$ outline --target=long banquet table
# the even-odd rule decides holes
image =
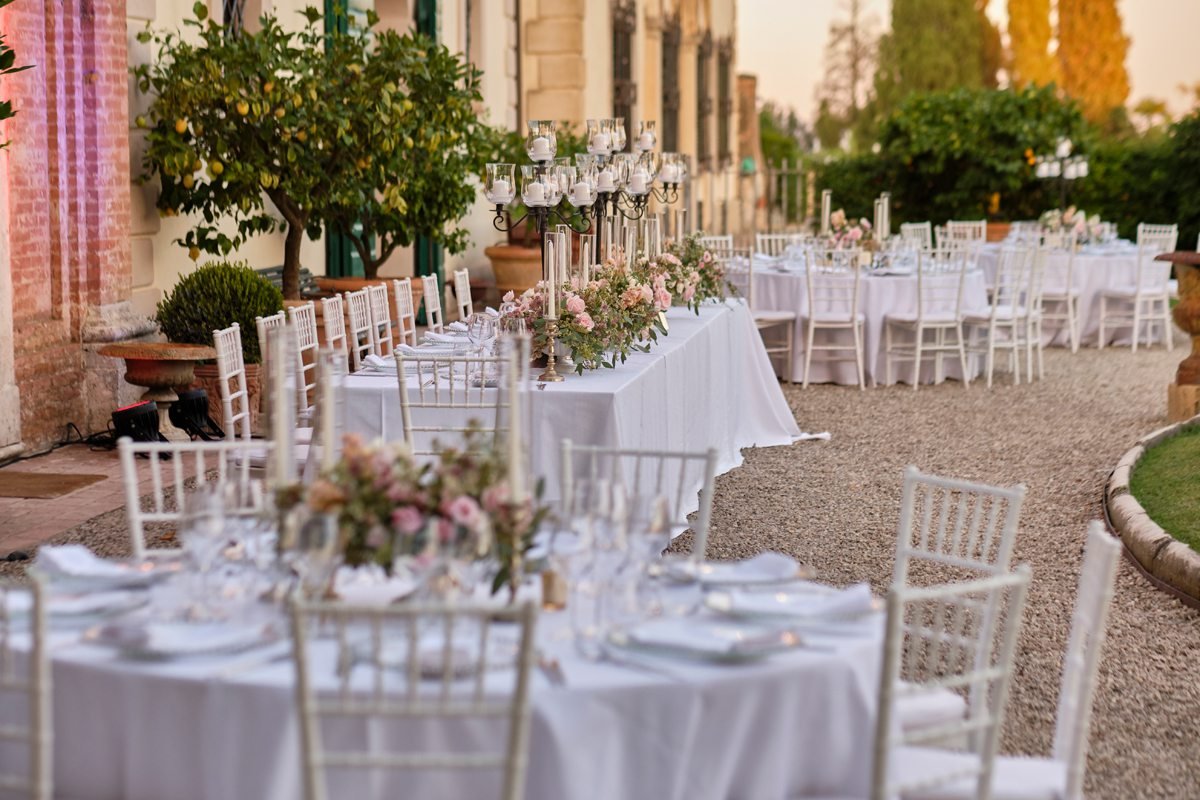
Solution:
[[[570,373],[562,383],[540,384],[530,393],[532,429],[529,445],[533,475],[546,477],[546,500],[557,499],[561,440],[568,437],[575,443],[650,450],[701,451],[711,447],[718,451],[718,475],[741,464],[741,448],[789,445],[801,433],[777,380],[750,313],[742,301],[732,300],[702,307],[698,315],[682,307],[668,310],[669,335],[660,337],[649,353],[636,353],[614,369],[601,368],[581,375]],[[345,386],[345,430],[370,439],[398,440],[404,438],[396,375],[358,373],[348,377]],[[414,424],[425,424],[438,409],[414,409]],[[696,468],[692,488],[698,493],[703,475]]]
[[[538,645],[559,659],[567,684],[557,687],[536,671],[531,684],[532,723],[526,797],[532,800],[728,800],[761,800],[814,795],[866,796],[878,677],[881,629],[877,625],[858,635],[835,634],[810,639],[811,646],[740,666],[717,666],[679,660],[652,660],[661,673],[610,662],[590,662],[576,656],[565,632],[565,613],[542,615],[538,623]],[[292,663],[245,654],[171,661],[128,661],[105,649],[59,634],[53,644],[55,797],[73,800],[300,800],[302,794],[298,728]],[[389,723],[375,718],[322,733],[327,746],[337,749],[368,736],[375,749],[450,742],[479,747],[504,741],[503,728],[478,723],[417,721]],[[395,797],[466,798],[497,796],[495,773],[461,774],[405,774],[367,788],[347,777],[330,796],[371,800]],[[313,672],[319,686],[335,687],[333,641],[314,643]],[[511,685],[512,673],[497,672],[493,680]]]

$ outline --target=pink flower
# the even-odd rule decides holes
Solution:
[[[567,299],[566,307],[569,312],[576,315],[583,313],[585,309],[585,302],[582,297],[575,295]]]
[[[713,258],[712,253],[706,250],[703,254],[701,261],[706,264],[712,262]]]
[[[333,483],[323,478],[319,478],[312,483],[308,490],[307,504],[311,510],[321,513],[327,513],[340,509],[347,499],[343,490]]]
[[[862,230],[859,228],[852,228],[847,235],[851,241],[858,241],[862,238],[863,234]]]
[[[595,328],[595,323],[588,313],[584,312],[577,314],[576,323],[586,331],[591,331]]]
[[[414,506],[402,506],[393,510],[391,517],[393,526],[401,533],[407,535],[414,535],[422,529],[424,521],[420,512]]]
[[[375,525],[369,531],[365,539],[365,543],[369,548],[376,549],[380,549],[387,541],[387,533],[381,526]]]
[[[489,513],[494,514],[500,510],[510,502],[510,495],[509,488],[507,483],[499,483],[488,487],[482,494],[482,500],[483,508]]]
[[[510,290],[503,295],[502,300],[504,302],[513,302],[515,299],[515,295],[514,291]]]
[[[871,230],[872,226],[870,222],[865,218],[860,218],[860,226],[866,230]]]
[[[480,507],[474,499],[466,495],[460,495],[448,504],[445,508],[446,515],[457,525],[468,528],[473,528],[477,525],[482,513]]]
[[[693,298],[695,296],[696,288],[694,285],[688,285],[683,292],[682,297],[685,302],[690,302]]]
[[[642,302],[648,304],[654,302],[654,295],[651,286],[642,284],[640,288]]]
[[[688,277],[688,282],[692,284],[697,284],[700,280],[700,274],[696,271],[692,271]]]
[[[670,308],[672,299],[670,293],[664,288],[656,290],[655,295],[655,304],[659,311],[664,311]]]
[[[621,300],[622,307],[631,308],[642,302],[642,294],[639,287],[633,286],[628,288],[622,293]]]

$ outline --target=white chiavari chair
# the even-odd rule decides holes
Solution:
[[[416,316],[413,303],[412,284],[411,277],[401,279],[393,279],[393,292],[396,309],[397,331],[397,338],[399,343],[414,347],[417,346]]]
[[[520,372],[517,348],[509,347],[499,355],[489,356],[472,355],[462,356],[407,354],[399,347],[395,354],[404,438],[412,453],[419,456],[436,455],[443,447],[458,446],[458,440],[471,429],[480,432],[497,445],[509,429],[512,414],[520,412],[513,406],[517,396]],[[438,437],[449,433],[454,442]]]
[[[432,331],[439,334],[444,333],[444,317],[442,307],[442,298],[441,291],[436,275],[430,275],[421,277],[427,328]]]
[[[987,241],[987,220],[971,220],[967,221],[955,220],[949,220],[946,224],[946,233],[949,242],[954,243],[959,242],[981,244]]]
[[[933,249],[933,231],[931,221],[911,223],[902,223],[900,227],[900,235],[903,240],[911,243],[921,249]]]
[[[269,370],[269,365],[272,354],[268,345],[269,331],[282,328],[287,324],[286,312],[282,310],[277,313],[266,317],[256,316],[255,322],[261,357],[261,367],[264,372]]]
[[[895,586],[888,592],[886,629],[873,751],[871,800],[930,800],[941,797],[943,788],[964,785],[972,790],[969,797],[988,800],[1014,662],[1015,650],[1030,579],[1029,567],[1023,565],[1010,573],[999,573],[968,581],[923,587]],[[901,702],[930,693],[965,691],[980,700],[967,706],[965,715],[936,726],[911,729],[896,724]]]
[[[855,362],[860,390],[865,390],[865,376],[863,360],[863,332],[865,318],[859,309],[859,296],[861,281],[861,271],[858,249],[845,250],[819,250],[812,253],[806,270],[807,302],[805,353],[803,387],[808,388],[813,352],[818,351],[826,354],[825,361],[851,360]],[[837,334],[843,331],[850,331],[854,340],[852,345],[837,341]],[[817,344],[817,333],[825,330],[833,334],[825,344]]]
[[[404,790],[432,797],[447,797],[448,772],[494,770],[502,776],[496,783],[500,800],[518,800],[523,797],[530,724],[529,688],[537,613],[532,601],[504,607],[497,604],[399,605],[365,607],[293,600],[291,609],[296,696],[299,710],[305,800],[369,796],[368,786],[384,772],[411,771]],[[400,740],[421,741],[421,725],[484,725],[493,732],[482,739],[496,746],[475,748],[461,743],[447,747],[428,744],[417,749],[379,747],[350,749],[348,742],[379,742],[391,730]],[[317,629],[333,631],[337,654],[333,661],[313,657],[310,632]],[[488,647],[497,636],[492,626],[511,626],[517,637],[514,648]],[[347,725],[362,727],[361,735],[346,737]],[[465,637],[471,646],[449,645]],[[511,684],[496,687],[497,674]],[[345,744],[334,745],[339,731]]]
[[[789,383],[795,383],[793,374],[795,330],[798,316],[795,311],[757,309],[754,300],[754,271],[753,256],[751,252],[730,250],[726,255],[714,254],[723,264],[726,280],[737,295],[744,299],[755,321],[756,326],[763,340],[764,350],[773,361],[777,356],[783,359],[780,376]],[[768,339],[768,332],[772,338]]]
[[[734,239],[732,235],[712,235],[698,237],[699,244],[706,249],[712,252],[714,256],[719,258],[728,257],[734,250]]]
[[[235,321],[229,328],[213,331],[213,341],[217,356],[218,375],[223,427],[228,440],[238,439],[251,440],[251,412],[246,377],[240,327]],[[266,343],[260,338],[260,353],[265,349]]]
[[[755,253],[775,257],[783,256],[793,241],[793,234],[771,234],[755,233]]]
[[[1046,261],[1040,251],[1037,241],[1028,244],[1029,252],[1029,260],[1027,274],[1027,287],[1021,307],[1024,311],[1023,324],[1017,327],[1018,336],[1025,350],[1027,380],[1032,384],[1035,374],[1034,365],[1036,357],[1036,375],[1038,379],[1044,378],[1043,339],[1043,319],[1042,308],[1044,300],[1044,286]]]
[[[342,297],[338,294],[328,298],[321,298],[322,307],[323,325],[325,340],[325,347],[344,353],[347,353],[347,339],[345,317],[345,308]]]
[[[361,367],[365,357],[376,352],[376,346],[367,290],[365,288],[357,291],[344,293],[344,298],[348,312],[349,326],[348,332],[352,369],[357,372]]]
[[[460,319],[465,320],[473,314],[473,302],[471,293],[469,269],[461,269],[454,272],[454,291]]]
[[[562,441],[560,494],[566,518],[570,519],[577,510],[573,507],[577,483],[604,480],[623,486],[627,497],[638,495],[662,498],[666,503],[667,519],[675,529],[683,529],[687,520],[684,511],[699,494],[696,521],[692,528],[694,539],[690,558],[694,561],[704,561],[710,523],[717,464],[717,453],[715,449],[697,452],[626,449],[576,444],[567,438]]]
[[[966,354],[966,338],[964,333],[963,290],[966,273],[969,266],[968,251],[964,249],[922,249],[916,253],[917,303],[916,311],[888,313],[884,319],[885,381],[890,385],[893,381],[893,365],[896,360],[913,361],[912,383],[914,391],[920,387],[920,368],[926,358],[934,361],[935,382],[940,382],[944,375],[944,359],[949,355],[957,355],[964,387],[971,383]],[[905,341],[899,341],[896,332],[904,333]]]
[[[1164,342],[1168,351],[1173,350],[1173,332],[1171,316],[1169,280],[1171,263],[1154,260],[1156,255],[1174,251],[1177,241],[1178,225],[1154,225],[1142,223],[1138,225],[1137,258],[1135,282],[1132,286],[1106,288],[1101,292],[1098,348],[1106,346],[1106,329],[1116,323],[1115,328],[1131,327],[1132,351],[1136,353],[1144,328],[1148,347],[1153,341],[1153,326],[1161,325]]]
[[[387,284],[372,284],[366,287],[368,295],[368,306],[371,322],[375,354],[385,358],[390,356],[394,348],[394,343],[390,313],[390,305]]]
[[[0,733],[8,746],[25,750],[22,758],[11,756],[5,760],[0,782],[5,798],[32,800],[50,800],[53,796],[53,695],[47,627],[48,599],[44,578],[31,572],[29,585],[25,586],[0,585],[0,696],[5,699],[7,711]]]
[[[308,485],[316,478],[319,470],[332,468],[341,455],[345,420],[345,403],[344,380],[348,371],[346,351],[323,347],[317,354],[316,386],[312,433],[301,455],[303,463],[301,482]]]
[[[995,762],[992,783],[993,796],[1005,800],[1082,800],[1091,715],[1100,657],[1106,633],[1106,626],[1121,549],[1119,541],[1104,530],[1103,522],[1093,521],[1089,528],[1068,643],[1064,657],[1052,752],[1050,757],[998,756]],[[935,795],[940,800],[969,800],[975,796],[973,785],[963,782],[940,788]]]
[[[1074,233],[1041,233],[1036,258],[1040,260],[1043,274],[1041,308],[1041,321],[1057,326],[1060,331],[1065,326],[1072,353],[1077,352],[1079,347],[1079,307],[1080,291],[1074,281],[1074,271],[1076,240]],[[1065,268],[1050,267],[1050,259],[1061,255],[1066,261]]]
[[[297,420],[302,424],[310,425],[316,381],[316,355],[320,344],[317,333],[315,303],[310,301],[300,306],[290,306],[287,311],[294,337],[295,363],[295,386],[297,397]]]
[[[263,508],[264,490],[253,463],[273,451],[274,443],[270,441],[198,441],[136,442],[124,436],[118,442],[133,558],[139,560],[149,555],[172,555],[180,553],[178,549],[146,548],[145,526],[150,523],[178,524],[183,520],[186,495],[202,486],[222,491],[228,513],[252,513]],[[149,474],[150,487],[148,509],[142,510],[138,470],[139,462]]]
[[[1033,248],[1022,246],[1006,246],[1001,250],[995,280],[988,308],[967,312],[964,321],[968,329],[968,350],[985,355],[986,385],[991,388],[994,375],[996,350],[1008,350],[1010,358],[1010,369],[1015,385],[1020,383],[1020,356],[1024,340],[1023,331],[1027,324],[1029,309],[1030,271],[1033,259]],[[975,342],[975,333],[982,333],[983,342]]]

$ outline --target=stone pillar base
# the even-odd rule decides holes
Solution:
[[[1200,385],[1185,384],[1181,385],[1173,383],[1167,386],[1168,402],[1168,420],[1173,423],[1184,421],[1200,414]]]
[[[146,389],[124,382],[125,362],[121,359],[98,355],[97,350],[110,343],[124,341],[148,341],[157,337],[157,323],[133,312],[129,301],[104,306],[88,308],[82,332],[82,348],[84,371],[83,395],[85,410],[85,435],[107,428],[113,410],[138,401]]]

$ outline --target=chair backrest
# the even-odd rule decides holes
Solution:
[[[269,371],[269,366],[271,355],[268,343],[268,332],[275,329],[284,327],[287,323],[286,312],[282,310],[277,313],[266,317],[256,316],[255,321],[261,356],[261,364],[264,372]]]
[[[1121,549],[1118,539],[1106,532],[1103,522],[1092,521],[1089,525],[1071,630],[1064,657],[1053,750],[1053,757],[1068,766],[1067,786],[1064,800],[1082,800],[1083,786],[1094,692]]]
[[[990,315],[993,320],[1009,312],[1009,310],[1024,307],[1030,303],[1030,284],[1035,248],[1028,245],[1006,245],[1001,249],[990,297]]]
[[[455,603],[440,605],[413,604],[364,607],[293,600],[291,618],[305,790],[305,800],[370,796],[368,788],[383,770],[495,770],[501,772],[500,800],[523,798],[530,725],[529,683],[534,654],[536,607],[530,600],[514,605]],[[339,730],[358,723],[364,731],[346,741],[376,743],[379,737],[367,732],[386,720],[438,720],[458,726],[484,727],[486,734],[477,739],[496,746],[473,748],[451,737],[451,746],[432,742],[410,750],[404,747],[326,750],[322,723],[336,720]],[[336,658],[315,658],[311,651],[323,646],[309,641],[311,630],[334,631]],[[516,624],[517,642],[504,653],[492,646],[494,625]],[[331,789],[326,771],[337,770],[338,782]],[[509,686],[498,685],[501,680],[512,680]]]
[[[348,332],[352,369],[358,372],[365,357],[376,352],[375,335],[371,319],[370,304],[366,288],[357,291],[344,293],[344,297],[348,312],[349,326]]]
[[[317,333],[315,303],[310,301],[300,306],[289,306],[287,311],[294,337],[296,388],[298,413],[305,414],[315,400],[313,395],[316,384],[316,355],[320,344]]]
[[[401,279],[393,279],[393,293],[396,310],[397,332],[398,343],[415,347],[418,343],[416,327],[416,316],[413,303],[412,284],[411,277]]]
[[[1137,288],[1139,292],[1151,292],[1158,293],[1166,291],[1171,269],[1171,263],[1155,260],[1156,255],[1174,251],[1177,243],[1178,225],[1158,225],[1139,223],[1137,231],[1138,263],[1137,268]]]
[[[238,439],[251,440],[251,414],[243,354],[240,326],[235,322],[229,328],[213,331],[213,341],[217,356],[218,375],[223,427],[228,440]],[[260,352],[266,343],[260,338]]]
[[[902,223],[900,227],[900,237],[906,241],[915,243],[919,248],[928,249],[933,248],[933,233],[931,221],[908,223]]]
[[[347,356],[344,350],[323,348],[317,353],[316,388],[313,410],[313,431],[304,459],[301,481],[306,486],[316,479],[319,471],[333,468],[342,453],[345,417],[345,377],[348,371]]]
[[[421,277],[426,318],[426,323],[429,329],[436,333],[444,333],[444,317],[442,309],[442,292],[435,274]]]
[[[1036,308],[1041,308],[1043,295],[1048,291],[1054,296],[1068,296],[1073,288],[1076,239],[1074,232],[1062,232],[1035,234],[1038,245],[1033,257],[1031,268],[1031,290],[1033,297],[1031,305]]]
[[[724,271],[725,281],[737,296],[745,300],[750,310],[754,310],[753,294],[754,286],[753,274],[754,272],[753,255],[749,250],[731,250],[721,253],[714,253],[714,257],[721,265]]]
[[[987,223],[985,219],[968,221],[954,220],[946,221],[946,231],[948,239],[952,241],[963,241],[981,243],[986,241],[987,233]]]
[[[368,295],[368,304],[374,342],[374,352],[381,357],[390,357],[395,345],[393,340],[390,312],[390,305],[387,284],[383,283],[370,285],[366,287]]]
[[[957,320],[962,314],[963,287],[968,266],[967,250],[960,248],[924,248],[917,251],[917,317],[919,322],[932,317],[942,317],[951,312]]]
[[[231,492],[226,507],[230,513],[246,513],[260,510],[263,506],[264,491],[261,480],[253,474],[255,463],[262,464],[264,454],[268,456],[274,447],[271,441],[193,441],[137,442],[123,436],[118,442],[133,557],[140,560],[146,556],[145,527],[147,523],[179,523],[183,518],[185,496],[196,489],[187,483],[194,478],[196,487],[203,485]],[[138,463],[144,465],[150,475],[149,509],[141,509]],[[155,549],[154,553],[178,552],[173,550]]]
[[[726,257],[734,251],[734,240],[732,235],[713,235],[711,236],[702,236],[698,237],[698,241],[701,246],[713,253],[714,257]]]
[[[770,234],[756,233],[755,240],[755,251],[760,254],[776,257],[783,255],[791,243],[793,238],[791,234]]]
[[[494,356],[407,355],[398,348],[395,355],[404,437],[413,455],[434,455],[446,446],[457,446],[462,435],[473,429],[489,435],[492,444],[498,444],[509,429],[511,415],[520,412],[514,405],[518,389],[519,364],[515,348]],[[453,434],[452,441],[438,438],[438,434]],[[419,412],[421,425],[414,416],[414,410]]]
[[[706,451],[661,451],[613,448],[590,445],[580,445],[564,438],[561,455],[560,498],[567,519],[577,512],[574,507],[575,487],[581,481],[605,480],[624,486],[627,496],[650,494],[665,501],[668,523],[676,529],[681,530],[687,525],[687,512],[693,499],[699,496],[691,560],[704,560],[710,523],[717,464],[717,451],[711,448]]]
[[[0,584],[0,693],[6,708],[3,738],[6,744],[6,757],[0,779],[5,798],[26,798],[30,800],[50,800],[53,796],[53,739],[52,686],[47,628],[48,609],[45,579],[31,572],[29,585]],[[15,757],[15,749],[25,750],[20,759]]]
[[[338,294],[331,297],[321,299],[325,342],[325,347],[339,352],[346,353],[347,347],[347,339],[345,319],[345,308],[342,297]]]
[[[1006,572],[1010,562],[1025,491],[1024,486],[1000,487],[923,474],[914,466],[908,466],[904,476],[893,581],[893,585],[907,585],[910,581],[909,568],[912,561],[928,562],[965,571],[969,576]]]
[[[464,320],[473,314],[473,302],[471,294],[469,269],[461,269],[454,272],[454,290],[459,312],[459,318]]]
[[[808,262],[806,272],[808,317],[810,321],[819,319],[824,322],[853,323],[859,308],[859,296],[862,270],[861,270],[858,250],[814,250]]]
[[[937,787],[970,782],[976,787],[972,797],[990,799],[992,773],[1007,701],[1017,639],[1030,578],[1029,567],[1022,565],[1012,573],[1002,572],[975,580],[918,588],[893,585],[887,596],[887,617],[873,753],[871,800],[880,800],[924,792],[937,796]],[[897,722],[897,705],[908,698],[919,698],[947,691],[964,691],[986,700],[968,707],[963,717],[905,731]],[[930,756],[904,763],[892,758],[898,747],[919,746]],[[970,742],[969,757],[957,750],[964,740]]]

